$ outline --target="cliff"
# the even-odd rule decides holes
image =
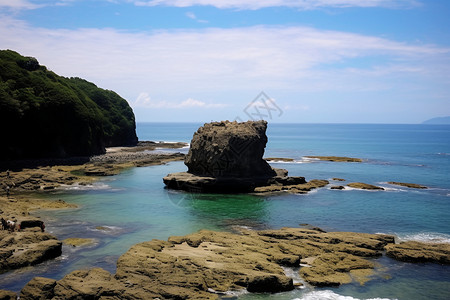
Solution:
[[[61,158],[77,156],[87,156],[104,153],[107,146],[133,145],[137,143],[134,114],[127,101],[112,91],[101,89],[91,83],[79,78],[67,78],[60,76],[40,65],[36,59],[31,57],[25,57],[11,50],[0,51],[0,128],[2,128],[2,146],[0,150],[0,161],[29,158]]]

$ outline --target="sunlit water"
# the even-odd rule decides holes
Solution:
[[[172,235],[183,235],[203,229],[232,231],[236,226],[260,229],[309,224],[332,230],[395,234],[399,240],[413,240],[450,242],[450,183],[448,179],[450,172],[450,126],[398,125],[331,125],[269,124],[266,157],[288,157],[296,159],[294,163],[273,163],[273,167],[289,169],[290,175],[329,180],[333,186],[358,181],[383,186],[386,191],[332,190],[328,187],[303,195],[286,194],[274,196],[192,194],[165,189],[161,178],[167,174],[186,170],[183,162],[175,162],[165,165],[129,169],[116,176],[107,178],[90,186],[75,186],[47,193],[44,197],[77,204],[80,208],[36,213],[46,218],[47,230],[62,240],[69,237],[94,238],[94,244],[84,247],[63,246],[63,256],[37,266],[0,275],[0,288],[18,291],[35,275],[58,279],[76,269],[98,266],[114,272],[116,259],[136,243],[153,239],[166,239]],[[384,257],[376,260],[379,265],[373,280],[363,286],[352,284],[333,289],[321,289],[308,287],[290,292],[272,295],[260,294],[243,294],[238,299],[368,299],[373,298],[400,299],[450,299],[450,268],[434,264],[405,264]],[[200,124],[138,124],[138,134],[141,140],[189,141]],[[364,163],[337,163],[305,159],[306,155],[330,155],[358,157],[364,159]],[[388,181],[412,182],[430,186],[427,190],[410,189],[387,184]],[[332,181],[333,177],[344,178],[345,182]]]

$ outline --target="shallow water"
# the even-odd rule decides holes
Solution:
[[[204,229],[232,231],[237,225],[257,229],[296,226],[305,223],[331,230],[396,234],[400,240],[450,241],[450,183],[447,178],[450,173],[450,127],[441,126],[397,125],[298,125],[269,124],[269,140],[265,157],[291,157],[297,161],[290,163],[272,163],[274,167],[286,168],[292,176],[304,176],[308,179],[327,179],[338,186],[355,180],[385,187],[386,191],[331,190],[327,187],[304,195],[285,194],[273,196],[192,194],[165,189],[161,178],[167,174],[186,170],[182,162],[175,162],[165,165],[130,169],[90,186],[77,186],[49,193],[44,196],[78,204],[80,208],[60,211],[38,212],[46,219],[47,229],[61,239],[72,237],[93,238],[96,242],[92,246],[76,248],[64,246],[62,257],[32,268],[0,275],[0,288],[19,290],[35,275],[58,279],[76,269],[97,266],[114,272],[116,259],[134,244],[153,239],[166,239],[172,235],[182,235]],[[377,259],[380,275],[363,286],[352,284],[335,289],[305,289],[273,295],[241,295],[239,299],[366,299],[371,298],[406,299],[450,299],[450,267],[433,264],[405,264],[386,258]],[[138,134],[148,140],[189,141],[197,125],[191,124],[186,128],[178,124],[165,127],[161,124],[138,125]],[[339,163],[303,159],[307,155],[335,155],[364,158],[364,163]],[[423,184],[431,188],[424,191],[386,184],[389,180]],[[152,137],[155,130],[169,138]],[[332,182],[333,177],[345,178],[346,182]]]

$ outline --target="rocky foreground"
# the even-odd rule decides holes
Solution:
[[[372,278],[376,278],[376,264],[373,258],[380,257],[386,249],[388,255],[399,260],[450,263],[450,244],[428,244],[416,243],[394,244],[394,237],[387,235],[344,232],[324,232],[318,229],[285,228],[278,230],[266,230],[260,231],[242,230],[236,233],[216,232],[203,230],[186,236],[172,237],[166,241],[154,240],[135,245],[118,259],[116,275],[99,268],[71,272],[60,280],[37,277],[30,281],[20,292],[20,299],[216,299],[233,291],[263,292],[272,293],[294,290],[299,284],[285,274],[284,268],[299,268],[299,273],[306,283],[316,286],[336,286],[356,281],[362,284]],[[15,294],[5,291],[0,291],[0,299],[2,295],[15,297]]]
[[[148,152],[160,148],[179,148],[187,145],[184,143],[167,143],[141,142],[135,147],[127,147],[109,148],[107,154],[87,158],[88,162],[74,165],[54,165],[48,161],[19,161],[16,166],[27,165],[31,167],[0,172],[0,217],[15,223],[13,227],[5,228],[0,223],[0,273],[15,269],[37,264],[41,262],[61,255],[62,242],[57,240],[55,236],[42,232],[45,228],[44,223],[32,212],[39,209],[58,209],[75,208],[76,206],[60,200],[56,201],[45,200],[38,197],[36,193],[32,194],[27,192],[34,192],[50,190],[73,184],[86,185],[90,184],[102,176],[114,175],[127,168],[160,164],[170,161],[184,159],[184,154],[179,153],[165,154]],[[73,244],[73,241],[68,241],[67,244]],[[46,166],[37,166],[42,164]]]

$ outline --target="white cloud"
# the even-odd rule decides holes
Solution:
[[[166,108],[173,109],[196,108],[222,108],[228,106],[227,104],[213,103],[208,103],[198,100],[191,98],[189,98],[181,102],[156,101],[153,101],[150,96],[147,92],[141,92],[135,101],[131,103],[132,106],[137,108],[141,107],[142,108]]]
[[[196,21],[200,23],[208,23],[208,21],[199,19],[197,17],[193,12],[187,12],[185,15],[189,18]]]
[[[18,9],[35,9],[41,7],[41,5],[38,5],[27,0],[0,0],[0,10],[1,8]]]
[[[253,10],[268,7],[289,7],[306,10],[330,7],[342,8],[345,7],[383,7],[388,8],[411,7],[419,5],[419,1],[415,0],[127,0],[138,6],[159,6],[159,5],[180,7],[201,6],[212,6],[223,9],[248,9]]]
[[[10,17],[0,16],[0,49],[13,49],[26,56],[33,56],[50,69],[64,76],[78,76],[94,82],[101,87],[113,90],[132,102],[133,106],[171,109],[194,108],[213,108],[242,109],[262,90],[279,99],[279,106],[294,105],[300,94],[305,94],[369,91],[373,92],[395,90],[396,95],[400,92],[420,89],[423,94],[440,93],[450,96],[447,88],[450,83],[450,49],[433,45],[404,43],[378,37],[337,31],[327,31],[308,27],[260,26],[237,28],[213,28],[186,30],[163,30],[132,32],[109,29],[48,29],[32,27],[25,22]],[[151,91],[152,99],[148,94],[140,94],[141,91]],[[286,96],[280,98],[278,91]],[[290,103],[285,102],[289,95]]]

